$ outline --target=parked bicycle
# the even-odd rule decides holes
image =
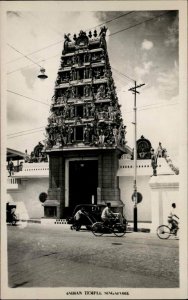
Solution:
[[[179,229],[179,227],[175,228],[176,229],[171,229],[169,226],[165,225],[160,225],[157,229],[157,236],[161,239],[168,239],[169,237],[175,235],[173,236],[177,236],[177,233]]]
[[[119,223],[119,219],[120,218],[116,217],[112,220],[112,224],[107,225],[106,226],[104,222],[97,222],[93,224],[91,228],[92,232],[95,236],[101,236],[106,233],[107,234],[111,234],[112,232],[115,236],[120,237],[124,236],[126,232],[127,225],[127,221],[125,219],[125,222],[123,224]]]

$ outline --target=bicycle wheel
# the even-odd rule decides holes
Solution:
[[[103,235],[104,231],[103,230],[103,224],[101,222],[97,222],[93,224],[91,228],[92,233],[96,236],[100,236]]]
[[[165,225],[162,225],[158,227],[157,230],[157,236],[161,239],[168,239],[170,235],[170,229],[169,227]]]
[[[113,228],[113,232],[116,236],[121,237],[125,235],[126,231],[126,224],[124,225],[123,223],[123,225],[119,223],[118,223],[114,225]]]

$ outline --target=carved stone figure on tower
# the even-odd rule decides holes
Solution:
[[[71,97],[74,98],[75,98],[75,87],[73,85],[71,88]]]
[[[64,42],[64,51],[67,51],[68,49],[68,43],[71,42],[70,35],[70,33],[66,34],[64,36],[65,41]]]
[[[86,124],[86,126],[84,130],[84,141],[85,143],[89,143],[90,139],[90,130],[88,124]]]
[[[101,71],[98,69],[94,71],[94,75],[96,79],[100,79],[101,75]]]
[[[68,125],[67,130],[67,142],[68,144],[72,144],[72,137],[73,131],[72,127]]]
[[[64,95],[65,101],[67,101],[70,95],[69,94],[69,89],[66,89]]]
[[[105,40],[107,28],[104,26],[100,28],[102,29],[101,30],[99,34],[100,38],[100,47],[107,49],[106,48],[106,38]]]
[[[119,144],[118,143],[118,130],[116,126],[113,128],[113,133],[115,141],[115,145]]]
[[[75,109],[73,105],[70,107],[70,118],[73,118],[75,114]]]
[[[99,144],[104,145],[105,137],[103,129],[100,130],[99,139]]]
[[[86,85],[84,88],[84,93],[85,97],[89,97],[90,95],[90,89],[89,85]]]
[[[95,106],[93,102],[90,107],[90,116],[93,117],[94,117],[95,113]]]
[[[87,103],[84,107],[84,115],[87,119],[89,116],[89,108]]]
[[[77,46],[83,47],[88,45],[89,39],[86,34],[87,33],[82,30],[81,29],[78,37],[75,42]]]
[[[126,131],[125,130],[126,126],[122,126],[124,125],[122,123],[119,128],[118,138],[119,142],[120,145],[123,146],[125,145],[125,135]]]
[[[98,100],[106,98],[105,97],[105,89],[104,85],[100,85],[100,86],[97,91],[96,98]]]

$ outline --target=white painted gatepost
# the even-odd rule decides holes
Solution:
[[[172,203],[176,203],[178,210],[179,190],[179,175],[161,175],[159,176],[154,176],[150,178],[149,184],[151,191],[151,213],[152,215],[151,232],[156,232],[156,229],[159,225],[168,223],[167,220],[169,213],[171,209],[171,205]]]

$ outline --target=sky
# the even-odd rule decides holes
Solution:
[[[80,30],[101,29],[99,25],[105,23],[108,28],[107,35],[107,47],[114,80],[124,122],[127,127],[126,141],[128,146],[134,148],[134,115],[133,110],[134,96],[128,89],[134,86],[134,81],[138,84],[146,84],[138,89],[137,100],[137,140],[142,135],[151,141],[152,146],[156,149],[160,141],[167,150],[169,155],[178,163],[179,145],[179,112],[181,101],[179,94],[179,20],[178,11],[153,10],[137,11],[128,9],[112,11],[96,11],[65,11],[61,2],[58,10],[10,10],[7,14],[6,48],[7,96],[7,147],[23,151],[31,152],[36,144],[45,139],[45,128],[50,111],[50,104],[53,93],[63,47],[64,33],[78,34]],[[48,76],[47,80],[42,81],[37,77],[41,66],[45,67]]]

